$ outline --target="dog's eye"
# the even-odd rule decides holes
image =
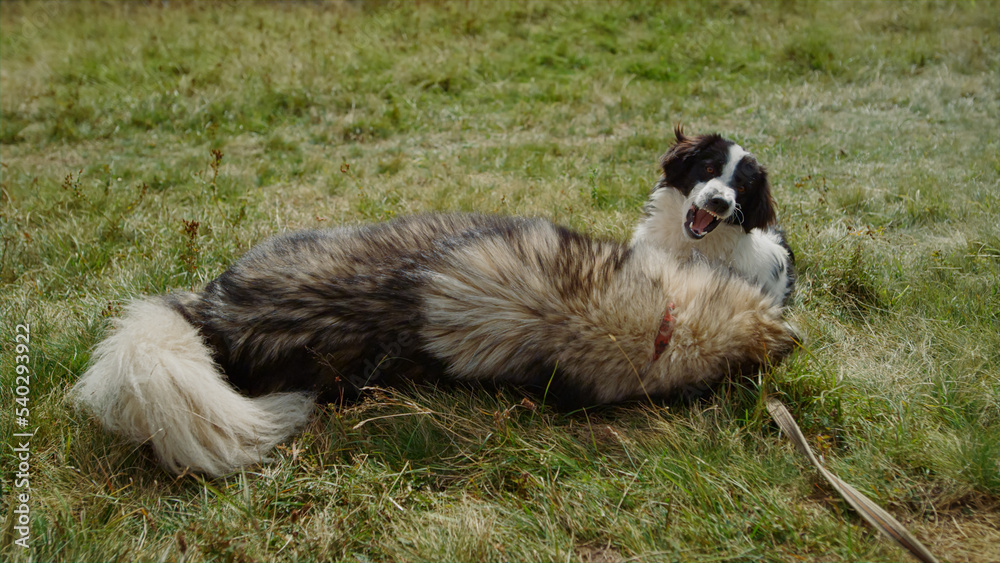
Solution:
[[[714,167],[710,166],[706,166],[705,170],[707,174],[711,175],[715,173],[715,171]]]
[[[738,185],[737,187],[737,191],[741,193],[745,192],[746,188],[744,185]]]

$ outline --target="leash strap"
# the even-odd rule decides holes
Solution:
[[[854,509],[872,526],[893,540],[917,559],[925,563],[937,563],[937,559],[891,515],[847,483],[841,480],[822,465],[809,446],[804,436],[788,410],[777,398],[769,397],[766,402],[767,409],[782,430],[793,443],[798,451],[807,457],[819,472]]]

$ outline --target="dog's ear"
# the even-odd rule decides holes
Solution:
[[[762,166],[759,175],[754,181],[755,185],[750,192],[755,194],[751,197],[739,198],[743,215],[742,226],[746,233],[755,228],[766,228],[775,225],[777,221],[775,203],[771,193],[766,171]]]
[[[675,135],[676,143],[680,143],[685,142],[686,138],[683,132],[683,125],[680,121],[675,124],[674,131]]]
[[[660,164],[663,172],[663,180],[665,184],[675,187],[680,187],[679,182],[686,175],[691,164],[690,158],[696,151],[700,144],[701,137],[696,136],[690,137],[684,135],[682,125],[677,124],[674,130],[676,141],[661,158]]]

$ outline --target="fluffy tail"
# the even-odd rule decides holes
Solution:
[[[193,471],[216,475],[225,474],[239,467],[268,460],[267,453],[305,423],[314,403],[314,396],[303,393],[284,393],[252,398],[243,396],[229,385],[213,360],[209,349],[195,327],[163,300],[154,299],[131,303],[123,318],[116,323],[116,330],[96,348],[92,365],[71,390],[74,401],[89,408],[107,428],[139,442],[149,442],[164,465],[174,472]]]

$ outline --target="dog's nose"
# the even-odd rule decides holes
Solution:
[[[704,207],[707,210],[717,215],[726,215],[730,210],[730,205],[728,201],[721,197],[713,197],[707,201]]]

